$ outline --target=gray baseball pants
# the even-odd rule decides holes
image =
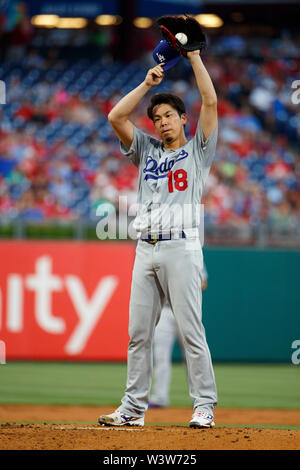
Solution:
[[[195,411],[202,410],[212,413],[217,403],[217,393],[210,353],[206,340],[205,331],[202,322],[202,305],[201,274],[203,259],[200,252],[201,248],[194,240],[180,239],[175,239],[164,241],[160,241],[153,245],[140,240],[137,245],[132,279],[129,318],[129,333],[130,339],[128,347],[127,368],[127,381],[125,393],[118,410],[125,414],[136,417],[143,416],[147,409],[152,379],[153,360],[152,353],[152,344],[155,327],[159,319],[164,298],[167,298],[176,319],[182,337],[185,351],[190,395],[193,401],[193,407]]]

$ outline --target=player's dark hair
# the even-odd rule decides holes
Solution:
[[[153,111],[154,107],[160,104],[168,104],[178,111],[179,116],[183,115],[181,114],[186,114],[186,111],[185,106],[182,100],[177,96],[170,93],[157,93],[152,96],[150,104],[148,108],[147,109],[147,114],[149,118],[153,121]]]

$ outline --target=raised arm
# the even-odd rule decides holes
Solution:
[[[131,114],[147,92],[154,86],[159,85],[163,79],[164,73],[163,69],[161,65],[158,65],[149,70],[144,80],[141,84],[126,95],[118,102],[110,112],[108,116],[108,119],[120,141],[128,148],[131,146],[133,138],[133,125],[129,119],[130,114]]]
[[[202,98],[202,104],[200,114],[200,125],[206,141],[209,135],[213,132],[217,125],[218,118],[217,117],[217,96],[213,84],[209,75],[204,65],[200,56],[200,52],[198,51],[188,52],[187,56],[192,66],[196,80],[198,88]]]

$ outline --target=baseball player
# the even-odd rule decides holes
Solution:
[[[122,152],[139,168],[138,191],[139,208],[134,224],[140,237],[137,244],[131,287],[129,326],[130,341],[128,346],[126,390],[119,407],[112,413],[98,417],[99,424],[114,426],[130,425],[143,426],[145,413],[148,407],[152,376],[152,345],[155,327],[159,319],[164,299],[168,301],[174,314],[184,345],[189,383],[189,392],[193,402],[193,413],[189,426],[197,428],[214,426],[214,408],[217,403],[217,393],[211,358],[201,318],[202,300],[201,288],[203,259],[199,233],[199,221],[197,215],[203,189],[216,151],[217,135],[217,98],[213,84],[200,56],[199,49],[187,53],[202,99],[201,111],[195,136],[189,142],[185,135],[186,113],[184,104],[180,98],[171,94],[154,94],[147,111],[155,126],[158,139],[151,137],[132,124],[130,117],[144,96],[154,87],[160,84],[164,77],[164,62],[150,69],[142,83],[122,98],[109,113],[109,121],[119,139]],[[177,215],[187,207],[190,215],[183,229]],[[176,210],[173,219],[165,216],[167,208]]]
[[[184,355],[183,341],[178,330],[175,317],[167,301],[165,301],[162,310],[160,319],[156,327],[154,336],[153,349],[154,368],[153,373],[154,381],[154,385],[148,408],[164,408],[169,406],[169,392],[171,373],[172,357],[172,353],[175,340],[178,339],[180,344],[181,349]],[[207,285],[207,272],[204,262],[203,265],[203,272],[202,291],[206,289]]]

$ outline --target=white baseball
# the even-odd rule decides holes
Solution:
[[[180,32],[176,34],[175,37],[182,45],[186,45],[188,41],[188,39],[186,35],[186,34]]]

